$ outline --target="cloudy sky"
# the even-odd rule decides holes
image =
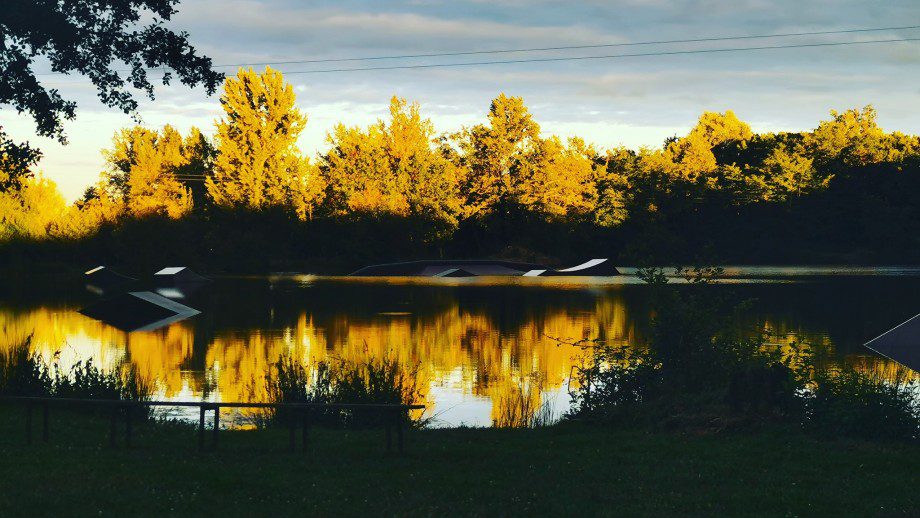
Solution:
[[[363,126],[383,116],[393,94],[419,102],[440,131],[448,131],[483,120],[490,100],[500,92],[523,96],[546,134],[579,135],[602,147],[659,145],[665,137],[685,132],[703,110],[733,110],[758,131],[808,129],[832,110],[874,104],[884,128],[920,134],[920,42],[572,61],[311,74],[298,72],[337,68],[595,55],[898,38],[920,38],[920,28],[889,31],[789,38],[380,61],[278,65],[296,89],[300,108],[310,116],[300,149],[311,154],[325,149],[325,135],[336,122]],[[351,0],[306,2],[289,0],[183,0],[170,27],[189,32],[195,45],[218,65],[411,54],[607,44],[715,37],[920,25],[920,7],[915,0],[629,0],[623,1],[579,0]],[[74,199],[97,178],[103,166],[100,153],[117,129],[132,123],[129,117],[100,105],[91,86],[76,76],[42,76],[46,83],[79,103],[78,118],[65,126],[71,142],[67,147],[34,136],[32,122],[0,106],[0,123],[16,138],[38,144],[46,153],[39,169],[58,183],[67,198]],[[217,98],[181,86],[159,87],[155,101],[143,101],[140,115],[147,126],[174,125],[184,130],[195,124],[210,133],[220,110]]]

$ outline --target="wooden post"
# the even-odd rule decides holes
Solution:
[[[386,436],[386,452],[391,452],[392,448],[392,426],[393,428],[392,417],[384,421],[385,432]]]
[[[308,453],[308,432],[309,410],[305,408],[302,411],[302,450],[304,454]]]
[[[586,376],[587,380],[585,394],[585,399],[586,407],[589,413],[590,413],[592,409],[591,402],[591,373],[589,370]]]
[[[133,427],[132,416],[132,405],[128,404],[130,405],[125,406],[125,418],[126,422],[125,437],[125,443],[127,448],[131,448]]]
[[[109,442],[109,446],[113,448],[116,446],[117,422],[117,416],[118,410],[117,406],[113,405],[111,409],[110,421]]]
[[[43,405],[43,440],[46,444],[49,440],[49,433],[50,435],[49,426],[49,405],[47,401]]]
[[[203,404],[198,408],[200,409],[199,424],[199,451],[204,451],[205,419],[205,408]]]
[[[397,421],[396,426],[397,436],[398,452],[401,454],[404,450],[404,429],[404,417],[403,413],[406,410],[399,409],[395,412],[397,416]]]
[[[215,451],[218,447],[218,443],[220,423],[220,406],[213,406],[214,414],[213,429],[212,433],[213,437],[213,445]]]
[[[27,436],[27,444],[30,445],[32,444],[32,425],[33,409],[33,405],[30,401],[26,406],[27,410],[26,420]]]

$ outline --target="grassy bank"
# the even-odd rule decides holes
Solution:
[[[21,410],[5,408],[0,409],[0,515],[214,513],[231,515],[317,513],[329,514],[576,514],[789,514],[908,515],[920,508],[917,490],[920,449],[916,444],[887,444],[817,439],[786,429],[743,434],[689,435],[614,429],[575,424],[532,430],[424,430],[409,432],[407,452],[402,456],[384,453],[382,431],[313,430],[310,456],[286,453],[287,435],[283,430],[222,432],[220,452],[197,453],[195,430],[183,425],[142,424],[131,450],[106,447],[107,418],[54,415],[51,443],[25,446]]]

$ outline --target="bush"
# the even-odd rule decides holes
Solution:
[[[318,362],[310,368],[288,356],[282,356],[274,365],[274,372],[269,372],[266,376],[270,401],[276,403],[347,404],[418,404],[421,400],[421,394],[417,387],[417,367],[405,368],[397,362],[387,358],[355,364],[343,361],[334,362]],[[378,424],[387,417],[382,413],[369,410],[345,409],[311,410],[311,419],[326,424],[359,428]],[[283,410],[268,412],[260,424],[273,424],[286,423],[296,416],[297,411]],[[412,417],[407,413],[404,418],[412,422]]]
[[[499,396],[493,396],[493,413],[492,426],[496,428],[538,428],[551,425],[554,421],[552,401],[547,400],[543,402],[542,398],[544,385],[542,377],[537,373],[533,373],[522,378],[519,383],[510,382],[509,390],[501,390]]]
[[[781,358],[778,352],[765,352],[761,341],[741,338],[729,332],[737,306],[730,306],[703,293],[662,289],[666,281],[659,271],[648,271],[643,274],[657,292],[653,330],[647,350],[591,343],[587,355],[573,373],[572,408],[566,417],[617,423],[643,423],[668,427],[720,429],[728,426],[745,427],[765,422],[801,423],[807,430],[826,436],[884,440],[914,440],[920,437],[920,389],[903,374],[893,382],[870,377],[849,367],[820,369],[812,357],[802,353]]]
[[[594,344],[589,349],[588,354],[574,370],[570,383],[577,387],[570,393],[573,405],[567,415],[568,419],[583,419],[619,422],[636,419],[636,410],[662,392],[664,379],[661,365],[649,352],[636,352],[624,347],[609,347],[602,344]]]
[[[840,436],[879,440],[920,440],[920,391],[916,382],[908,382],[906,374],[902,371],[894,381],[886,381],[859,372],[848,366],[817,372],[814,381],[802,395],[804,403],[802,421],[805,429],[830,437]]]
[[[92,359],[75,363],[68,374],[64,374],[58,366],[54,365],[53,388],[54,397],[88,399],[110,399],[132,401],[148,400],[152,389],[138,377],[136,369],[132,366],[123,372],[105,372],[101,370],[93,363]]]
[[[101,370],[90,360],[78,362],[68,372],[64,372],[58,363],[48,366],[39,355],[30,352],[31,338],[27,338],[23,343],[10,349],[8,353],[0,355],[0,394],[7,396],[50,397],[82,399],[109,399],[129,401],[141,401],[150,399],[151,387],[142,380],[134,367],[118,371],[106,372]]]
[[[22,343],[11,348],[5,353],[0,353],[0,394],[10,396],[45,397],[52,395],[54,386],[49,370],[41,358],[30,352],[31,336]]]

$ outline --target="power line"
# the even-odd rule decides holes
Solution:
[[[648,52],[644,53],[620,54],[592,56],[579,56],[548,58],[530,58],[526,59],[447,63],[384,66],[374,67],[362,67],[283,72],[285,76],[295,75],[349,72],[439,68],[524,63],[578,61],[625,58],[666,56],[681,55],[736,52],[766,50],[827,47],[920,41],[920,38],[901,38],[899,39],[869,40],[861,41],[782,45],[747,47]],[[87,81],[73,81],[62,83],[54,83],[58,85],[81,84]],[[225,77],[234,77],[234,74],[225,74]]]
[[[284,75],[312,74],[383,70],[416,69],[489,65],[525,63],[575,61],[641,57],[736,52],[780,49],[807,48],[886,43],[920,41],[920,38],[904,38],[900,39],[870,40],[861,41],[782,45],[732,48],[685,50],[591,56],[581,56],[546,58],[534,58],[510,60],[485,61],[456,63],[446,63],[365,67],[311,70],[303,71],[284,72]],[[232,74],[228,74],[224,77],[232,77]]]
[[[214,65],[213,68],[272,65],[344,62],[379,60],[424,58],[429,57],[450,57],[474,55],[534,52],[622,47],[685,43],[693,43],[723,41],[775,38],[872,32],[891,30],[902,30],[919,29],[920,25],[877,28],[863,28],[839,30],[783,33],[763,35],[749,35],[650,41],[587,45],[488,50],[480,51],[464,51],[437,53],[414,54],[345,58],[336,58],[301,60],[234,64]]]
[[[777,38],[782,38],[821,35],[846,34],[898,30],[920,29],[920,25],[872,28],[860,28],[836,30],[780,33],[757,35],[725,36],[697,38],[587,45],[524,48],[512,49],[498,49],[478,51],[462,51],[381,56],[371,56],[347,58],[334,58],[242,63],[213,65],[212,68],[220,68],[253,66],[302,64],[407,59],[435,57],[452,57],[474,55],[574,50],[673,44]],[[35,76],[68,75],[62,72],[39,73]],[[162,68],[152,68],[147,71],[158,71]],[[131,72],[131,70],[120,70],[116,72]]]

